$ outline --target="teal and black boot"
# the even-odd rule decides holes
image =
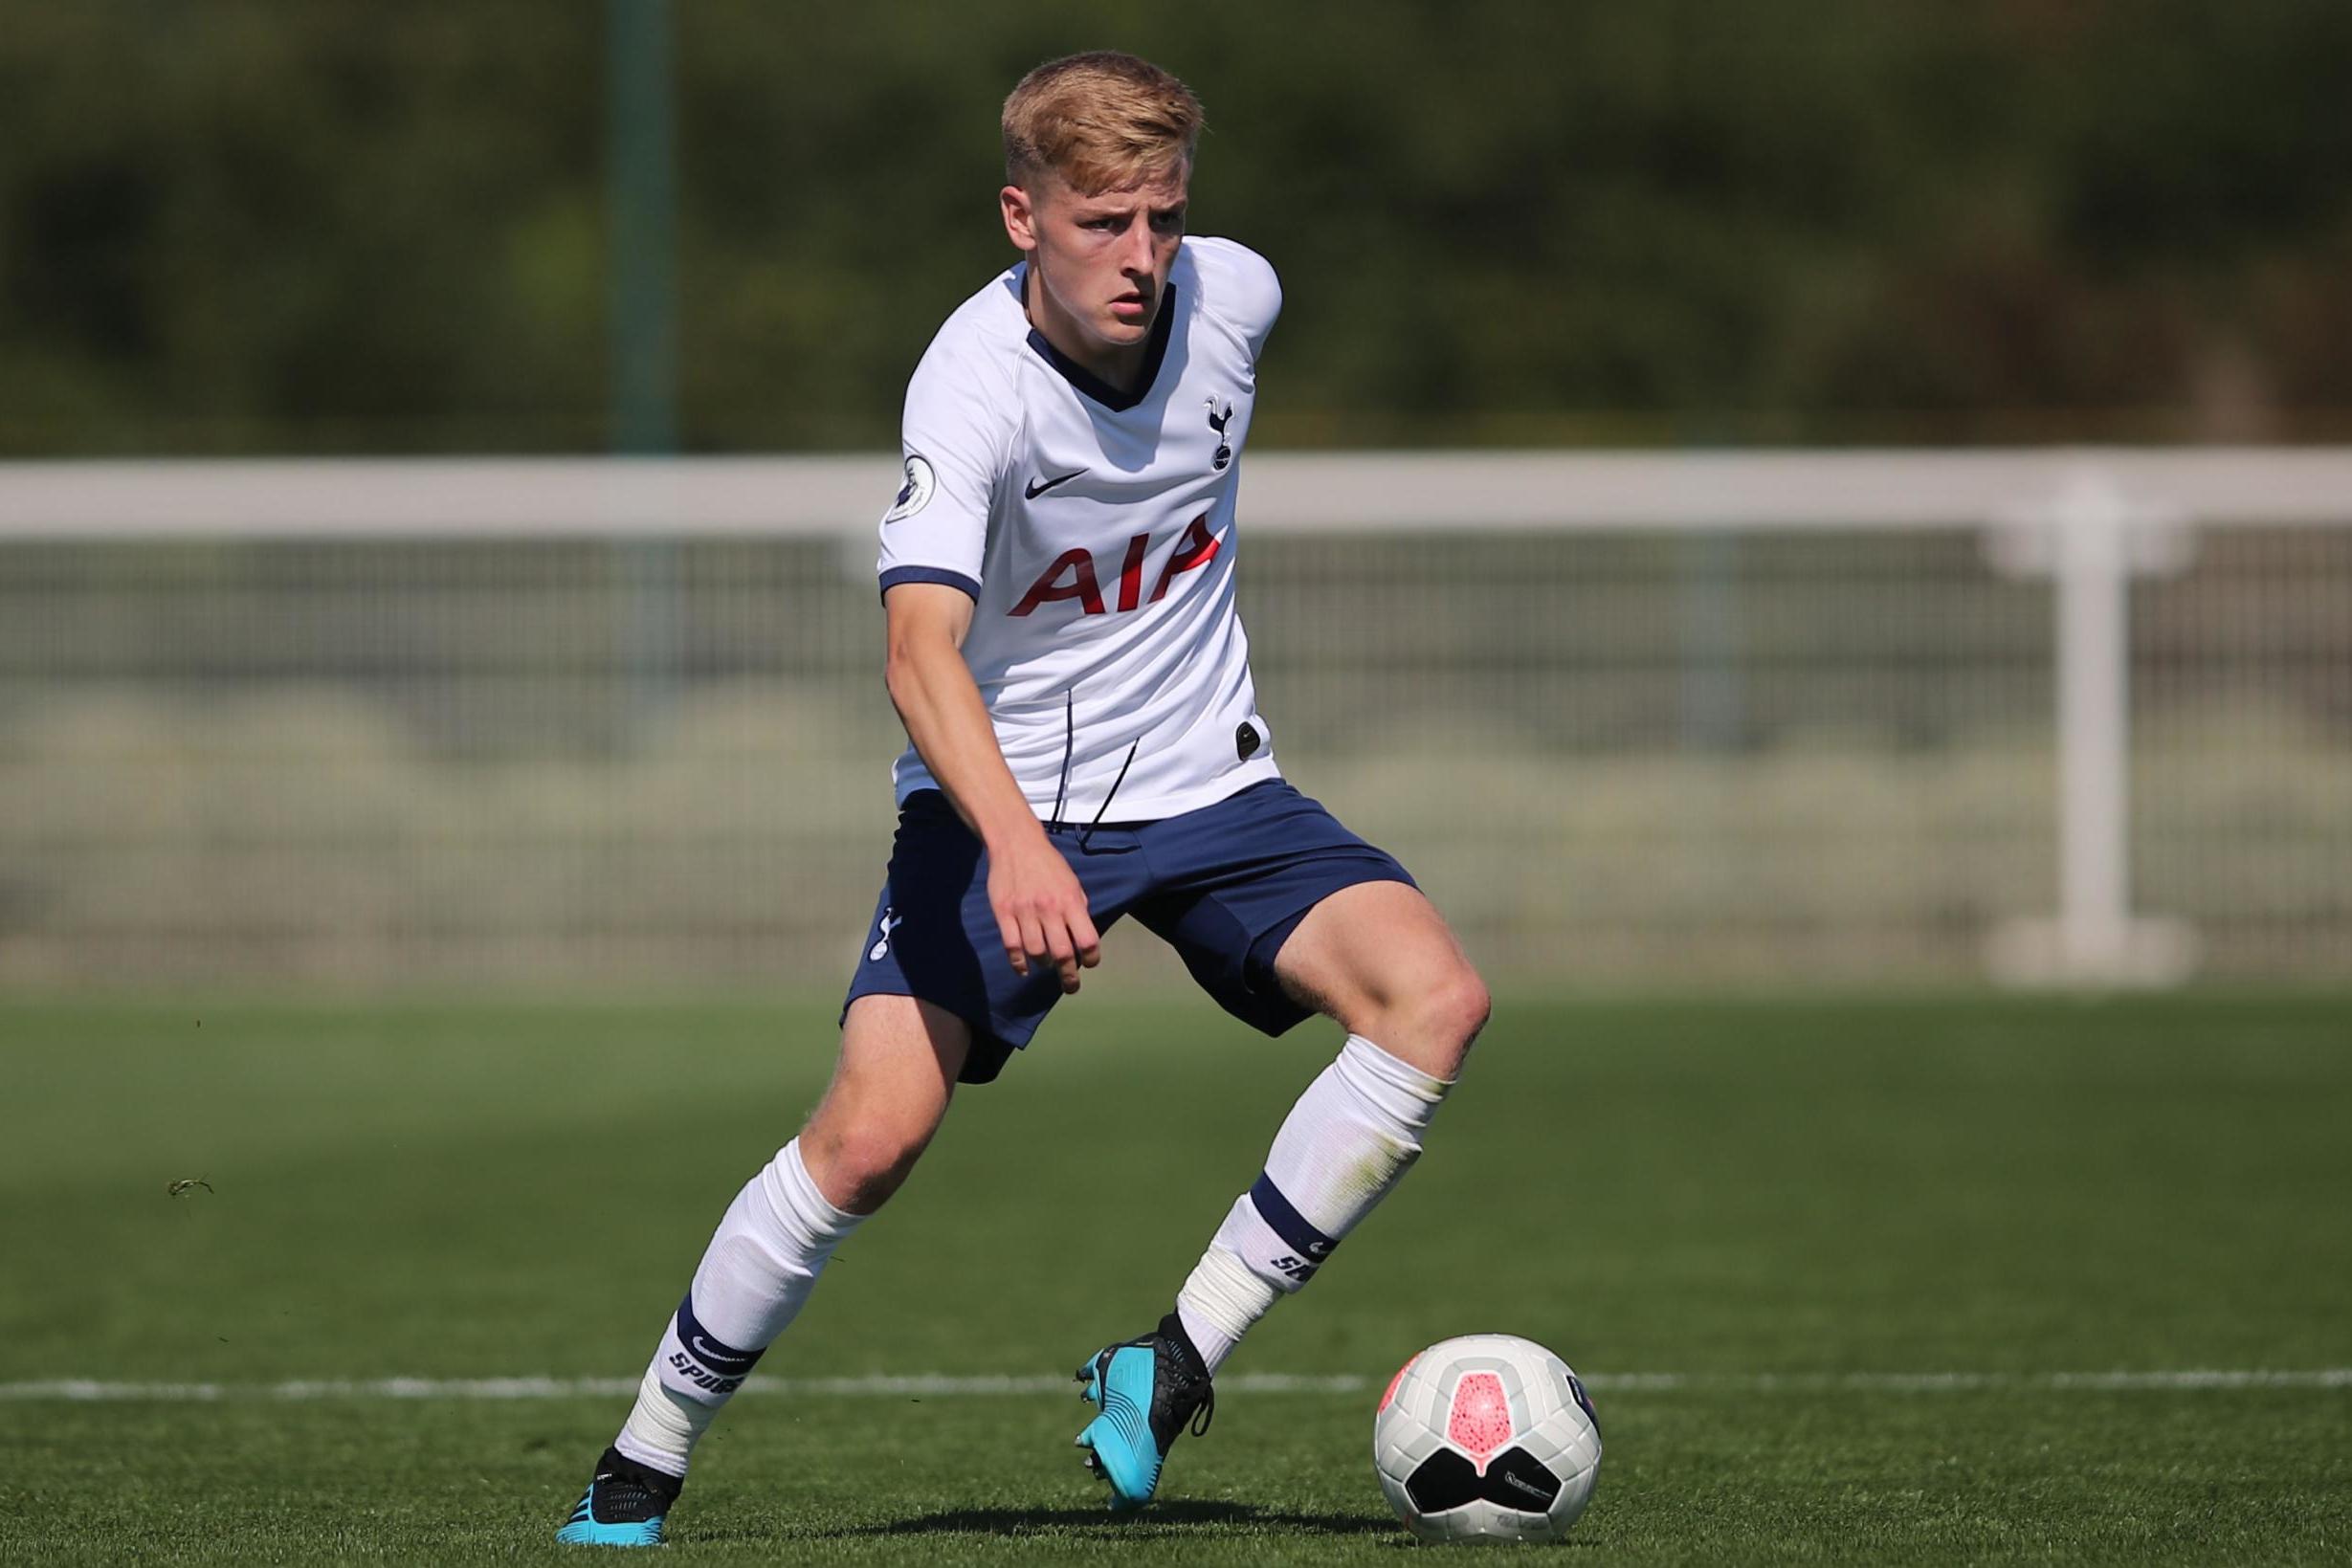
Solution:
[[[555,1537],[561,1543],[618,1546],[656,1546],[662,1544],[665,1515],[682,1488],[682,1480],[628,1459],[610,1447],[600,1458],[588,1487]]]
[[[1076,1371],[1082,1397],[1101,1412],[1076,1437],[1090,1469],[1109,1483],[1111,1509],[1122,1512],[1139,1508],[1154,1495],[1167,1451],[1188,1424],[1195,1435],[1207,1432],[1215,1405],[1210,1373],[1174,1313],[1169,1313],[1152,1334],[1101,1349]]]

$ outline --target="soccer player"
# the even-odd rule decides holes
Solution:
[[[1093,52],[1040,65],[1005,102],[1002,223],[1021,260],[953,311],[915,370],[903,412],[903,485],[879,523],[887,689],[912,742],[895,768],[899,823],[883,891],[847,997],[836,1074],[805,1127],[734,1198],[661,1337],[632,1410],[559,1537],[568,1541],[655,1544],[699,1435],[804,1304],[834,1248],[899,1188],[941,1122],[957,1084],[990,1082],[1099,958],[1098,932],[1128,914],[1171,945],[1218,1005],[1272,1035],[1320,1012],[1344,1030],[1343,1048],[1299,1098],[1158,1326],[1090,1356],[1077,1377],[1098,1414],[1076,1437],[1118,1510],[1147,1502],[1178,1433],[1207,1427],[1214,1375],[1254,1322],[1310,1278],[1410,1165],[1489,1009],[1487,989],[1403,868],[1282,780],[1272,728],[1257,710],[1235,598],[1238,481],[1261,352],[1281,303],[1273,268],[1231,240],[1186,237],[1187,196],[1202,112],[1182,81],[1132,55]]]

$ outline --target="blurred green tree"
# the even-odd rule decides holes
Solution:
[[[1836,0],[1529,5],[1520,0],[1165,6],[1061,0],[853,7],[676,0],[681,431],[690,451],[887,446],[907,372],[942,316],[1010,257],[994,220],[996,104],[1030,64],[1084,46],[1134,48],[1187,76],[1209,106],[1195,227],[1242,238],[1274,258],[1289,285],[1260,437],[1291,444],[2291,437],[2352,435],[2352,117],[2341,108],[2352,13],[2340,0],[2014,0],[1963,9]],[[347,0],[0,0],[0,452],[598,451],[609,443],[603,8],[517,0],[391,8]]]

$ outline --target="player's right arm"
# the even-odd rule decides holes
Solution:
[[[887,619],[886,685],[915,749],[960,816],[982,840],[989,856],[988,895],[1009,961],[1023,976],[1050,962],[1067,992],[1078,987],[1078,970],[1099,962],[1099,944],[1081,884],[1046,834],[1007,763],[962,648],[980,594],[992,497],[1010,470],[1017,404],[995,354],[968,309],[950,318],[910,380],[903,423],[904,487],[881,522],[877,566]]]
[[[975,602],[957,586],[907,581],[886,590],[887,640],[885,677],[890,696],[917,751],[957,812],[982,840],[989,856],[988,894],[1009,961],[1024,976],[1036,964],[1052,963],[1066,994],[1079,989],[1078,969],[1099,963],[1099,943],[1081,883],[1048,838],[1004,759],[980,693],[961,651]]]

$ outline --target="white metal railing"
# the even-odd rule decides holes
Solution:
[[[2001,572],[2052,580],[2057,808],[2057,906],[2047,917],[2013,921],[1992,935],[1987,959],[1995,975],[2019,982],[2162,983],[2190,972],[2197,955],[2189,925],[2135,912],[2131,863],[2129,585],[2133,576],[2176,572],[2192,560],[2200,531],[2255,526],[2291,529],[2352,524],[2352,451],[2238,449],[2161,451],[2083,450],[1966,452],[1579,453],[1263,453],[1249,458],[1242,524],[1255,534],[1702,534],[1981,530],[1986,558]],[[0,544],[113,541],[623,540],[840,537],[850,570],[869,566],[873,522],[897,477],[887,454],[770,458],[41,462],[0,465]]]
[[[2128,528],[2242,524],[2339,526],[2352,519],[2352,450],[2212,448],[1629,453],[1528,452],[1258,453],[1249,457],[1245,526],[1277,530],[1413,531],[1453,527],[1516,531],[1904,529],[1979,524],[2026,534],[2110,514]],[[685,526],[703,536],[870,535],[877,492],[887,500],[897,465],[885,454],[749,458],[109,460],[0,463],[0,540],[178,538],[637,537]]]

